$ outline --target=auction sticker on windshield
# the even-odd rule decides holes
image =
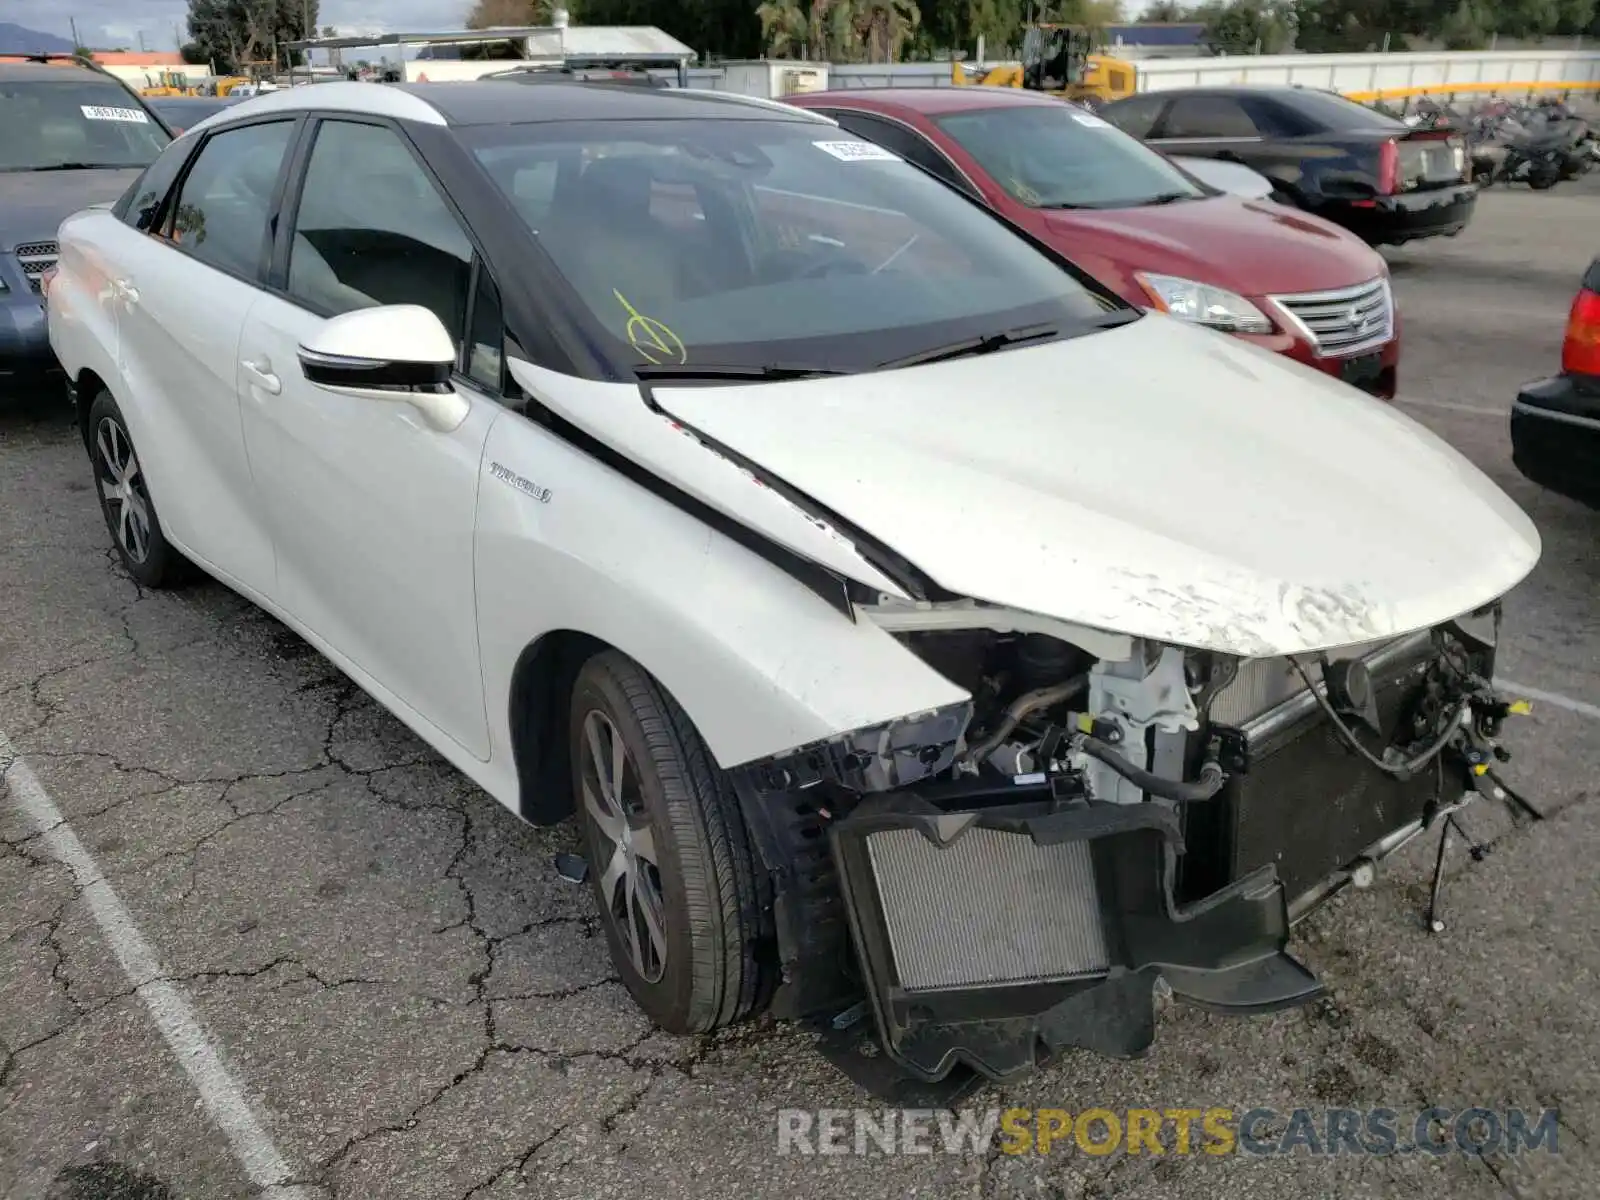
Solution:
[[[86,119],[93,120],[147,124],[149,119],[142,110],[117,107],[83,105],[79,107]]]
[[[1090,113],[1074,113],[1070,114],[1074,120],[1084,126],[1095,128],[1108,128],[1110,123]]]
[[[899,156],[874,143],[862,141],[819,141],[812,143],[819,149],[843,161],[900,161]]]

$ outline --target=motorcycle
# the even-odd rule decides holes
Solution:
[[[1474,119],[1468,141],[1473,167],[1474,179],[1485,187],[1497,182],[1526,183],[1536,191],[1553,187],[1570,167],[1569,149],[1573,139],[1564,122],[1552,122],[1501,103],[1490,107]]]

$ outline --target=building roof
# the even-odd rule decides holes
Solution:
[[[147,67],[181,67],[186,65],[180,54],[173,52],[107,51],[94,51],[94,60],[102,66]]]
[[[1104,26],[1103,34],[1108,43],[1132,46],[1159,47],[1197,47],[1203,44],[1206,26],[1202,23],[1177,22],[1171,23],[1150,22]]]
[[[471,43],[527,41],[531,56],[549,58],[659,60],[665,62],[688,61],[698,56],[691,47],[653,26],[596,26],[592,25],[499,27],[468,31],[396,33],[323,39],[317,38],[285,43],[287,49],[353,49],[378,46],[429,46],[446,47]]]

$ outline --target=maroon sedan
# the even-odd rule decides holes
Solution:
[[[1208,187],[1156,152],[1082,108],[1034,92],[975,88],[868,89],[795,95],[788,102],[827,114],[848,130],[893,151],[986,205],[1107,284],[1131,303],[1221,330],[1288,356],[1387,399],[1396,393],[1400,330],[1384,259],[1361,240],[1327,221],[1269,201],[1246,200]]]

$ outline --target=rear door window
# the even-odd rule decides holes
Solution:
[[[283,161],[297,125],[295,120],[281,120],[218,132],[205,141],[182,184],[165,224],[168,237],[183,251],[200,261],[254,282],[260,275],[267,257],[269,219],[272,213]]]
[[[1256,138],[1262,134],[1243,104],[1235,97],[1219,95],[1193,95],[1177,98],[1164,120],[1161,137],[1173,139],[1205,139]]]

